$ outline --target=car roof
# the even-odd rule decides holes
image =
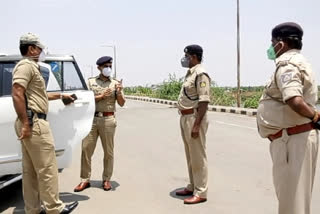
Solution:
[[[46,61],[75,61],[73,55],[65,55],[51,54],[47,54],[45,58]],[[0,62],[17,61],[21,60],[22,58],[22,56],[20,55],[0,55]]]

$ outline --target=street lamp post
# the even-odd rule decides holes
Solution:
[[[117,75],[116,64],[116,46],[114,45],[101,45],[101,47],[109,47],[113,49],[113,53],[114,57],[113,56],[114,60],[113,66],[114,68],[114,77],[115,79]]]
[[[240,85],[240,17],[239,4],[239,0],[237,0],[237,107],[240,107],[241,102]]]

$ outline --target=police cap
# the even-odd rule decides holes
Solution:
[[[283,39],[284,38],[295,39],[302,40],[303,32],[303,28],[302,30],[301,26],[296,23],[292,22],[285,22],[274,27],[272,31],[272,37],[275,38]]]
[[[20,37],[20,45],[34,45],[42,49],[46,48],[45,47],[40,41],[40,38],[36,35],[32,33],[28,33],[23,35]]]
[[[189,54],[192,55],[196,55],[200,56],[198,55],[202,56],[203,52],[203,50],[201,46],[197,45],[190,45],[186,47],[185,46],[184,52]]]
[[[102,56],[104,57],[100,57],[97,61],[96,63],[99,67],[100,66],[106,63],[112,63],[112,59],[113,61],[112,57],[108,56]]]

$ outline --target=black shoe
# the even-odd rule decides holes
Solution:
[[[45,209],[41,209],[40,213],[38,214],[46,214],[46,213]]]
[[[68,214],[72,212],[78,205],[78,202],[76,201],[72,203],[65,206],[65,208],[59,213],[62,214]]]

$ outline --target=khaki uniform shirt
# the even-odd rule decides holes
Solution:
[[[275,134],[282,129],[311,122],[309,118],[304,117],[292,110],[290,106],[286,104],[286,101],[296,96],[301,96],[309,106],[316,109],[317,96],[318,90],[315,75],[312,71],[311,67],[303,56],[299,50],[292,49],[286,52],[276,59],[276,64],[278,68],[272,76],[270,80],[267,84],[260,100],[257,115],[257,120],[259,132],[262,137],[267,137],[271,134]]]
[[[37,113],[41,113],[48,114],[48,98],[46,90],[45,82],[39,70],[38,64],[34,61],[27,58],[25,58],[18,62],[13,71],[13,79],[12,84],[16,83],[20,85],[26,89],[26,94],[28,106],[33,112]]]
[[[115,112],[116,110],[115,104],[116,100],[116,85],[118,81],[113,79],[109,79],[105,81],[99,78],[101,77],[99,76],[91,78],[90,78],[88,83],[89,89],[93,91],[95,96],[103,93],[106,89],[111,88],[112,92],[110,96],[97,102],[96,103],[96,112]],[[121,92],[122,94],[123,96],[123,92]]]
[[[201,64],[199,64],[189,69],[185,77],[184,83],[183,83],[178,100],[178,107],[180,110],[193,109],[197,108],[199,102],[210,102],[210,85],[211,81],[209,76],[206,73],[204,69]]]

